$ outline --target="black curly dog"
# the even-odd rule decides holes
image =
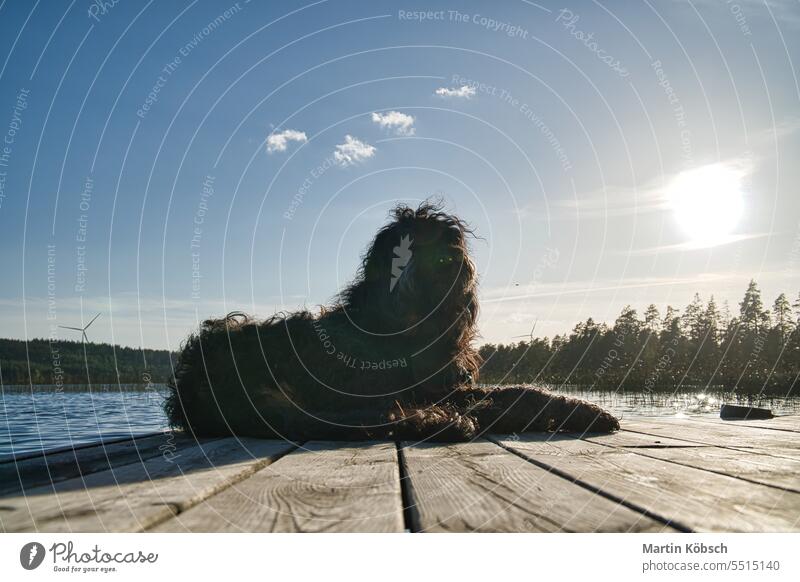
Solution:
[[[239,313],[205,321],[198,333],[189,337],[179,358],[166,406],[171,425],[199,436],[238,435],[302,440],[313,439],[427,439],[445,441],[468,440],[488,431],[502,433],[541,431],[609,432],[620,428],[616,418],[593,404],[530,386],[476,387],[480,358],[472,346],[478,310],[475,267],[469,256],[466,238],[472,232],[462,220],[442,211],[441,205],[425,202],[415,210],[402,204],[393,210],[393,220],[380,230],[363,258],[356,279],[316,315],[306,311],[277,315],[260,322]]]

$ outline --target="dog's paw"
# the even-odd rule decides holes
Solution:
[[[618,431],[620,428],[619,420],[614,416],[608,412],[602,410],[591,419],[586,429],[586,432],[609,433]]]
[[[620,427],[618,419],[610,413],[593,403],[577,399],[566,398],[562,413],[566,413],[558,429],[570,432],[582,432],[609,433],[617,431]]]
[[[387,421],[391,424],[390,437],[399,440],[425,440],[443,442],[464,442],[476,437],[478,427],[476,419],[451,405],[413,406],[402,406],[398,405],[387,414]]]

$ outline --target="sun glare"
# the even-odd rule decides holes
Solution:
[[[712,246],[725,241],[737,225],[743,212],[742,171],[719,164],[713,164],[680,173],[669,186],[668,199],[680,226],[694,244],[701,246]]]

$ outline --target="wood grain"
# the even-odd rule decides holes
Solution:
[[[705,423],[682,419],[656,420],[627,420],[621,424],[624,430],[702,444],[743,451],[757,451],[762,454],[783,458],[800,460],[800,438],[795,438],[793,433],[734,425],[729,422],[717,424]]]
[[[449,445],[421,444],[403,447],[403,458],[406,465],[413,511],[420,531],[455,532],[473,531],[488,532],[602,532],[675,531],[664,525],[548,472],[490,442],[481,441]]]
[[[640,455],[672,462],[734,477],[748,481],[800,493],[800,460],[781,458],[761,454],[753,450],[738,450],[690,443],[686,447],[684,442],[673,439],[660,438],[644,434],[624,431],[616,434],[590,437],[584,440],[603,445],[627,450]],[[657,439],[662,443],[677,443],[677,447],[663,444],[652,446],[653,439]]]
[[[310,443],[301,449],[279,441],[228,438],[198,443],[182,435],[157,435],[0,462],[0,531],[402,531],[407,527],[415,531],[670,531],[669,524],[682,531],[800,531],[800,443],[795,416],[763,421],[724,422],[711,419],[646,419],[624,419],[622,431],[611,435],[535,434],[456,444],[417,444],[398,451],[394,443]],[[767,428],[759,424],[781,421]]]
[[[0,528],[4,531],[45,531],[49,532],[80,531],[139,531],[190,507],[259,469],[291,449],[292,445],[276,441],[228,438],[197,445],[184,449],[174,459],[161,456],[140,463],[136,463],[30,490],[26,494],[0,497]]]
[[[772,419],[756,420],[752,419],[736,420],[723,420],[719,418],[709,418],[705,417],[693,418],[691,420],[700,422],[737,427],[741,426],[746,427],[760,428],[792,432],[800,432],[800,415],[789,415],[776,417]]]
[[[584,434],[581,438],[590,442],[596,442],[600,444],[611,443],[618,447],[639,448],[676,448],[680,447],[689,448],[705,447],[709,445],[669,437],[645,434],[623,430],[609,435],[605,434]]]
[[[800,494],[746,482],[735,478],[648,457],[628,451],[604,446],[569,436],[551,435],[526,435],[519,440],[509,438],[497,439],[501,444],[533,461],[570,479],[601,491],[634,507],[639,508],[688,530],[753,532],[762,531],[800,531]]]
[[[99,446],[107,446],[112,444],[125,442],[138,439],[143,439],[164,434],[165,431],[154,431],[148,433],[132,436],[108,438],[102,438],[98,441],[83,443],[51,448],[45,450],[3,454],[0,455],[0,464],[18,462],[23,460],[37,458],[46,454],[51,455],[56,453],[76,451],[83,449]]]
[[[159,532],[201,531],[208,532],[230,531],[267,532],[403,532],[404,528],[398,462],[394,443],[353,443],[311,442],[232,487],[153,529]]]
[[[0,463],[0,495],[22,492],[39,486],[101,471],[148,459],[160,455],[175,456],[181,449],[195,445],[197,441],[193,438],[180,433],[165,432],[157,435],[128,439],[72,449],[62,449],[34,455],[27,455],[20,459]]]

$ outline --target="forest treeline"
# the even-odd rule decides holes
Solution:
[[[484,344],[479,350],[483,360],[480,382],[488,384],[511,383],[570,384],[601,389],[655,390],[694,386],[711,386],[731,390],[777,394],[794,393],[800,371],[800,295],[793,303],[783,293],[766,309],[758,285],[752,280],[734,314],[726,303],[719,305],[712,295],[706,302],[698,294],[682,312],[668,305],[663,313],[651,304],[641,316],[628,305],[610,326],[590,319],[576,325],[569,334],[505,344]],[[111,345],[65,341],[0,339],[0,379],[4,385],[21,384],[98,384],[167,382],[178,355],[165,350],[130,348]]]
[[[0,338],[0,375],[3,385],[45,384],[50,385],[88,384],[90,380],[93,384],[137,383],[141,384],[166,382],[171,373],[170,351],[156,350],[113,346],[109,344],[88,343],[84,345],[78,341],[50,341],[46,339],[37,339],[26,341]]]
[[[769,308],[765,308],[758,285],[752,280],[734,314],[727,303],[718,304],[712,295],[705,303],[697,293],[692,301],[682,312],[668,305],[663,314],[652,303],[641,316],[628,305],[610,326],[590,319],[577,324],[570,334],[509,344],[486,344],[479,349],[484,360],[480,381],[487,384],[531,382],[549,384],[573,384],[602,389],[658,390],[694,386],[708,386],[751,393],[787,394],[796,388],[800,366],[800,296],[793,302],[782,292]]]

